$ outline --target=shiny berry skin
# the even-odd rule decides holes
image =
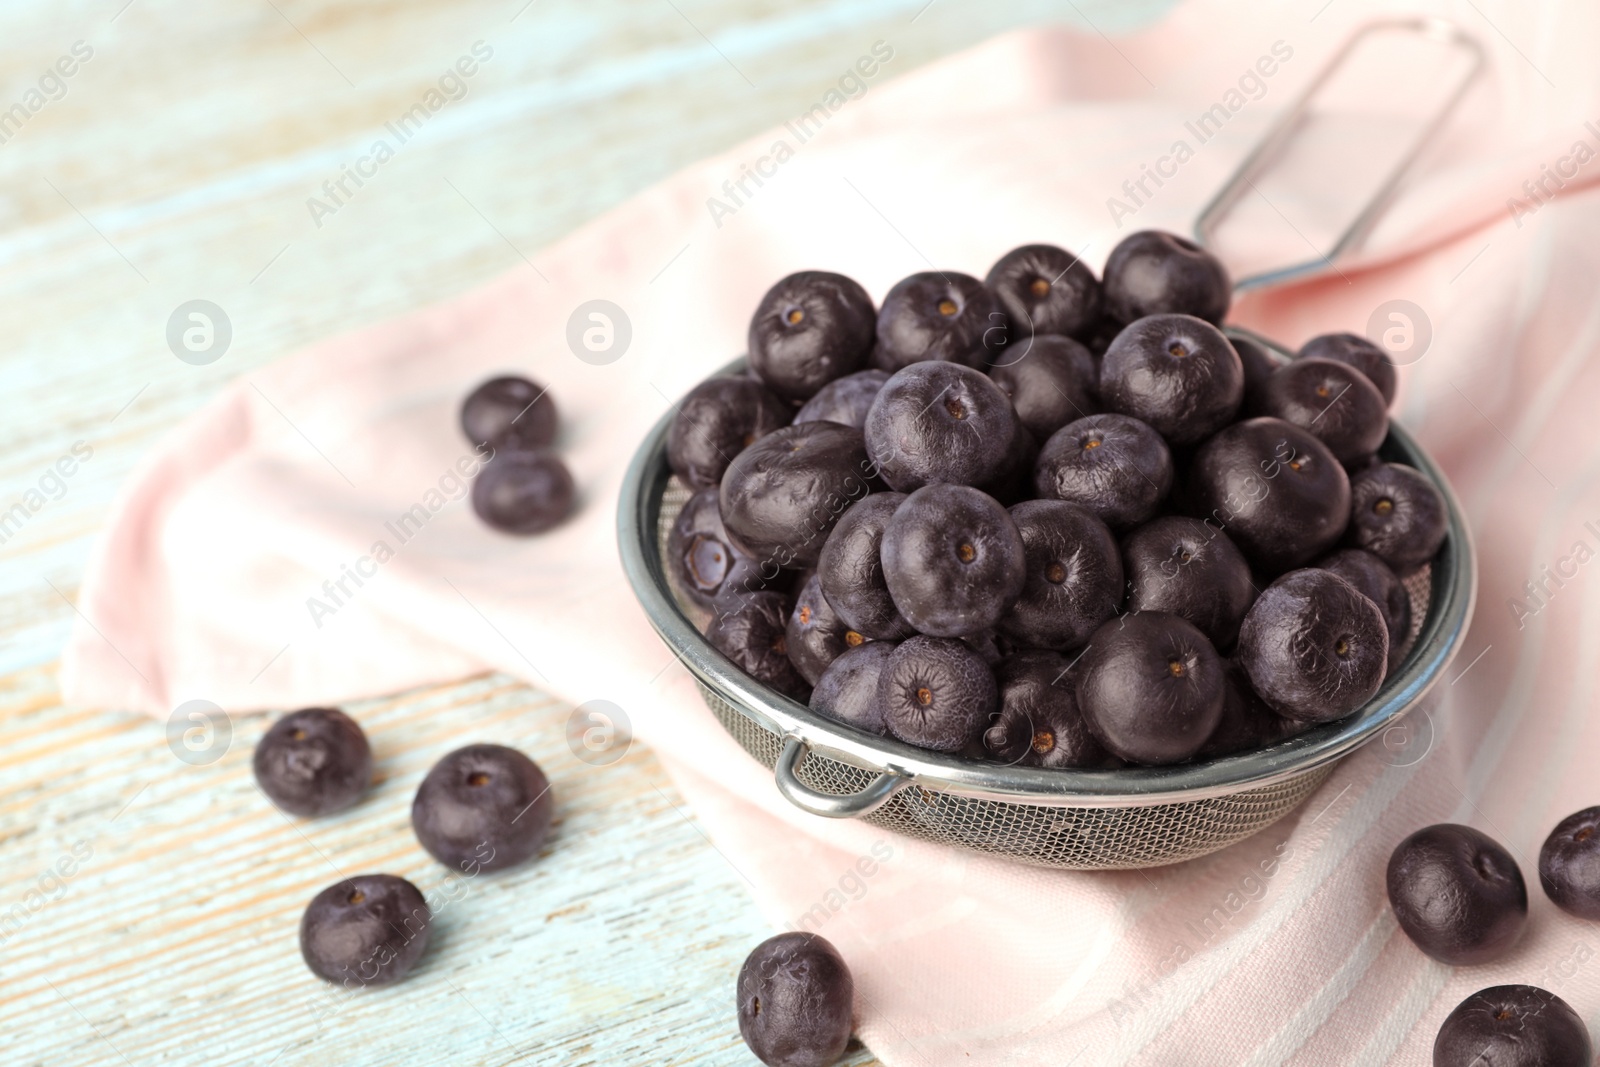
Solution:
[[[753,315],[748,332],[748,357],[751,368],[776,395],[792,401],[806,401],[830,382],[862,369],[875,339],[876,311],[868,294],[858,283],[843,275],[822,271],[802,271],[783,278],[765,294]]]
[[[880,553],[885,581],[899,613],[921,633],[941,637],[962,637],[993,628],[1020,596],[1026,580],[1025,546],[1012,518],[993,498],[971,487],[944,484],[927,486],[909,495],[896,510],[885,529]]]
[[[1411,624],[1411,608],[1410,597],[1399,577],[1379,558],[1361,549],[1343,549],[1333,553],[1316,564],[1318,568],[1329,571],[1343,578],[1377,605],[1383,616],[1389,637],[1389,668],[1391,672],[1398,663],[1400,650],[1409,637]]]
[[[1007,342],[1007,320],[999,300],[976,278],[957,272],[922,272],[899,281],[884,298],[876,324],[878,351],[874,365],[894,371],[924,360],[951,361],[981,370]]]
[[[786,647],[788,656],[809,684],[814,686],[831,663],[846,650],[863,644],[867,639],[841,620],[822,594],[817,576],[813,574],[802,586],[786,628]]]
[[[1406,575],[1432,559],[1442,544],[1448,528],[1448,513],[1443,495],[1433,483],[1413,467],[1393,463],[1381,463],[1357,473],[1351,480],[1350,542],[1376,555],[1401,575]]]
[[[1143,525],[1124,537],[1121,548],[1123,565],[1128,583],[1128,608],[1129,612],[1158,611],[1178,615],[1196,625],[1219,650],[1233,647],[1241,622],[1257,596],[1247,560],[1224,532],[1200,520],[1178,516],[1163,516]]]
[[[421,782],[412,804],[412,825],[419,842],[441,865],[472,875],[502,870],[535,858],[549,833],[554,805],[549,782],[539,766],[518,750],[497,744],[473,744],[451,752],[439,760]]]
[[[1356,367],[1333,360],[1310,358],[1294,360],[1275,371],[1265,386],[1262,413],[1300,427],[1320,439],[1341,462],[1348,465],[1373,454],[1382,445],[1388,431],[1387,406],[1377,388]]]
[[[898,492],[910,492],[928,484],[945,483],[985,487],[1004,474],[1020,427],[1008,396],[985,374],[962,365],[946,362],[925,362],[912,365],[894,374],[881,388],[867,414],[863,430],[867,449],[881,479]]]
[[[852,1029],[853,980],[848,967],[832,944],[816,934],[790,931],[767,939],[752,951],[740,969],[737,985],[737,1010],[741,1035],[752,1053],[769,1067],[833,1067],[848,1045]]]
[[[345,879],[320,891],[311,901],[302,916],[299,933],[300,950],[308,967],[315,975],[345,988],[388,985],[404,978],[417,965],[429,942],[432,916],[423,896],[408,880],[388,874],[364,874]]]
[[[1109,316],[1124,324],[1155,314],[1188,314],[1220,325],[1231,303],[1231,282],[1220,260],[1185,238],[1159,231],[1141,231],[1127,236],[1112,249],[1103,273],[1104,309]]]
[[[1285,364],[1285,360],[1260,343],[1245,337],[1230,336],[1229,340],[1240,358],[1244,374],[1244,396],[1240,411],[1240,418],[1249,418],[1266,414],[1263,409],[1266,383],[1277,369]]]
[[[1558,996],[1535,986],[1515,984],[1485,988],[1463,1000],[1446,1018],[1436,1037],[1432,1055],[1433,1067],[1589,1067],[1593,1049],[1585,1024],[1575,1010]]]
[[[764,569],[815,566],[826,538],[845,509],[870,493],[873,471],[860,430],[829,422],[811,422],[781,428],[758,440],[739,454],[724,474],[720,490],[720,511],[725,528],[741,551],[760,560]]]
[[[1196,450],[1188,475],[1189,504],[1194,514],[1224,531],[1254,565],[1271,575],[1304,565],[1329,550],[1343,534],[1349,521],[1351,490],[1348,475],[1328,448],[1308,432],[1277,419],[1255,418],[1224,428]]]
[[[1104,768],[1118,764],[1088,728],[1077,703],[1072,660],[1056,652],[1038,649],[1019,651],[1001,662],[995,672],[999,693],[999,710],[982,736],[987,758],[1011,765],[1059,768]]]
[[[1386,407],[1393,403],[1397,388],[1397,377],[1394,365],[1384,350],[1363,336],[1347,333],[1337,333],[1314,337],[1300,349],[1297,359],[1318,358],[1331,359],[1351,365],[1362,371],[1380,392]]]
[[[1181,762],[1196,754],[1221,721],[1225,664],[1199,629],[1177,616],[1150,612],[1123,616],[1105,623],[1094,635],[1079,667],[1077,686],[1078,703],[1092,732],[1112,754],[1135,763],[1161,765]]]
[[[896,609],[883,574],[880,554],[884,531],[894,513],[905,499],[905,495],[896,493],[877,493],[858,501],[846,510],[830,533],[819,557],[817,572],[824,595],[842,620],[854,630],[873,640],[902,639],[915,633],[915,629]]]
[[[1226,337],[1210,323],[1190,315],[1165,314],[1148,316],[1130,323],[1112,342],[1100,363],[1099,396],[1107,410],[1138,418],[1151,426],[1173,445],[1189,445],[1199,442],[1233,420],[1243,399],[1244,375],[1241,360]]]
[[[535,450],[547,447],[553,443],[557,434],[558,418],[554,400],[544,387],[519,376],[500,376],[481,383],[464,400],[460,413],[460,425],[466,438],[476,446],[491,444],[509,449]]]
[[[1527,924],[1528,901],[1523,875],[1509,852],[1496,841],[1472,827],[1447,823],[1431,825],[1411,834],[1396,847],[1387,865],[1386,884],[1389,901],[1400,927],[1421,951],[1445,964],[1464,965],[1488,963],[1502,957],[1517,944]]]
[[[1568,913],[1586,919],[1600,919],[1600,807],[1589,807],[1566,817],[1552,830],[1541,848],[1538,871],[1542,887],[1551,901]]]
[[[542,533],[561,523],[572,512],[576,492],[572,477],[562,460],[551,451],[532,452],[501,450],[479,472],[473,482],[471,498],[474,511],[484,523],[501,532],[522,536]]]
[[[999,703],[994,675],[981,656],[959,640],[918,635],[899,644],[880,670],[878,700],[890,734],[903,742],[935,751],[958,752],[977,741]]]
[[[895,641],[874,641],[848,648],[829,664],[816,684],[809,701],[810,710],[876,735],[885,736],[888,730],[878,698],[878,686],[883,668],[897,645]]]
[[[1102,414],[1074,421],[1061,428],[1042,446],[1035,464],[1035,488],[1039,499],[1061,499],[1088,507],[1114,531],[1124,531],[1153,517],[1171,490],[1174,480],[1173,460],[1167,445],[1152,427],[1126,415]]]
[[[693,489],[719,486],[726,468],[742,450],[767,434],[789,424],[794,410],[752,376],[721,376],[702,381],[678,404],[678,412],[668,434],[667,453],[670,468]]]
[[[793,422],[830,421],[860,429],[864,427],[867,413],[878,392],[891,376],[888,372],[876,369],[867,369],[835,380],[824,386],[801,407],[794,417]]]
[[[736,547],[722,524],[718,489],[709,488],[697,491],[683,507],[669,532],[666,548],[666,565],[678,588],[695,603],[709,608],[717,598],[734,591],[755,592],[767,587],[768,579],[762,577],[760,562]]]
[[[996,296],[1010,320],[1014,342],[1024,342],[1027,338],[1045,335],[1077,336],[1092,330],[1099,318],[1102,304],[1101,287],[1092,270],[1074,254],[1053,245],[1031,244],[1015,248],[996,261],[986,276],[985,284]]]
[[[1101,408],[1097,395],[1099,370],[1094,358],[1082,344],[1070,338],[1051,335],[1020,338],[1007,348],[989,372],[990,377],[1011,401],[1019,420],[1038,442],[1046,441],[1057,430],[1068,423],[1099,412]]]
[[[1285,574],[1261,593],[1241,624],[1236,657],[1258,695],[1283,716],[1310,723],[1331,722],[1357,710],[1376,694],[1387,672],[1388,631],[1378,606],[1341,578],[1329,571],[1307,568]]]
[[[755,593],[733,595],[718,601],[713,607],[713,617],[705,633],[707,640],[748,676],[803,704],[809,698],[810,686],[787,653],[787,629],[793,606],[791,598],[780,592],[769,590]]]
[[[1008,509],[1024,545],[1026,576],[1021,595],[999,622],[998,629],[1021,646],[1062,650],[1083,645],[1100,625],[1117,613],[1123,597],[1123,568],[1117,544],[1108,527],[1088,508],[1062,500],[1029,500]]]
[[[370,746],[360,726],[344,712],[330,708],[308,708],[287,715],[275,722],[258,743],[253,756],[253,770],[259,787],[282,810],[300,816],[319,816],[348,808],[359,800],[371,783],[373,762]]]

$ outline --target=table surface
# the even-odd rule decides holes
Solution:
[[[201,767],[174,758],[161,725],[122,711],[62,706],[56,664],[90,548],[119,485],[158,438],[229,382],[308,342],[471,289],[662,176],[801,111],[875,39],[892,40],[903,71],[1007,28],[1058,18],[1113,34],[1153,17],[1168,0],[959,3],[954,0],[411,0],[283,0],[207,5],[147,0],[76,1],[0,7],[0,108],[25,117],[0,126],[0,511],[12,507],[77,440],[94,453],[0,548],[0,1058],[7,1064],[398,1064],[746,1064],[731,993],[742,957],[771,930],[646,749],[604,769],[580,764],[565,747],[563,703],[502,675],[463,679],[349,706],[374,743],[378,780],[368,801],[339,816],[310,821],[285,818],[255,790],[248,759],[265,721],[241,719],[224,756]],[[527,868],[468,883],[439,914],[424,965],[402,986],[341,998],[306,972],[296,948],[297,919],[311,895],[346,872],[388,870],[435,891],[443,873],[413,843],[408,800],[428,766],[465,737],[520,746],[546,768],[561,803],[547,852]],[[446,123],[433,123],[319,227],[306,201],[477,41],[493,50]],[[205,367],[179,362],[165,344],[166,321],[179,304],[200,297],[222,306],[234,330],[226,357]]]

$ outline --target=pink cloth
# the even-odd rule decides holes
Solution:
[[[1538,206],[1522,189],[1582,142],[1600,148],[1595,8],[1484,0],[1431,4],[1486,42],[1491,70],[1427,172],[1400,197],[1359,260],[1323,280],[1242,300],[1235,320],[1293,344],[1326,330],[1362,330],[1377,305],[1401,297],[1425,307],[1435,332],[1427,356],[1403,370],[1401,416],[1449,471],[1475,527],[1482,571],[1479,615],[1432,720],[1437,737],[1426,759],[1398,768],[1375,745],[1346,761],[1308,805],[1252,840],[1207,859],[1144,873],[1046,872],[917,844],[861,823],[820,820],[793,810],[707,713],[685,671],[653,635],[620,574],[612,525],[621,471],[645,428],[695,381],[740,351],[749,312],[769,283],[795,268],[826,267],[856,276],[879,298],[899,276],[934,265],[980,274],[1006,248],[1038,239],[1081,249],[1097,264],[1120,234],[1143,226],[1183,230],[1241,153],[1356,23],[1393,6],[1368,0],[1294,4],[1193,0],[1151,31],[1121,40],[1045,28],[1006,36],[888,84],[895,58],[731,213],[713,220],[706,201],[771,149],[779,129],[654,187],[477,293],[323,343],[241,380],[174,434],[128,484],[79,597],[86,618],[66,650],[62,686],[72,703],[140,708],[160,717],[191,697],[239,710],[333,702],[499,667],[573,701],[613,700],[658,753],[774,924],[790,925],[815,905],[857,976],[859,1033],[887,1065],[1423,1063],[1440,1020],[1469,991],[1510,980],[1543,983],[1590,1017],[1600,1006],[1599,933],[1553,909],[1536,886],[1537,847],[1558,817],[1597,800],[1588,753],[1600,742],[1593,663],[1600,632],[1600,585],[1582,559],[1600,547],[1598,434],[1600,217],[1587,187],[1600,165],[1585,160],[1555,203]],[[1385,858],[1406,832],[1443,818],[1470,822],[1507,842],[1531,883],[1531,926],[1521,948],[1495,966],[1452,969],[1428,960],[1398,932],[1382,891]],[[549,384],[565,418],[561,447],[581,488],[582,510],[557,532],[528,541],[497,536],[474,520],[449,472],[468,451],[454,420],[468,387],[498,369],[522,370]],[[1281,39],[1294,54],[1119,232],[1105,203]],[[617,302],[632,320],[632,347],[611,366],[580,363],[564,341],[569,313],[593,297]],[[382,541],[396,552],[316,626],[306,604]],[[1522,619],[1507,604],[1548,568],[1565,576]],[[419,503],[429,518],[404,544],[385,525]]]

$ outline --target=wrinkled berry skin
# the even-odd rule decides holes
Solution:
[[[319,977],[346,988],[386,986],[402,979],[414,968],[428,945],[432,916],[422,894],[408,880],[388,874],[363,874],[346,879],[322,890],[313,898],[303,914],[298,934],[302,955],[309,969]]]
[[[726,376],[707,379],[693,388],[680,404],[668,436],[667,453],[670,468],[693,489],[719,486],[726,468],[739,453],[760,438],[788,424],[793,413],[789,405],[754,378],[747,376]]]
[[[1231,303],[1231,281],[1219,259],[1180,236],[1158,231],[1140,231],[1128,236],[1112,249],[1103,273],[1104,309],[1109,316],[1124,324],[1155,314],[1188,314],[1220,325]]]
[[[810,687],[787,653],[787,627],[793,606],[792,600],[783,593],[769,590],[750,594],[741,594],[720,600],[713,606],[713,617],[705,633],[707,640],[748,676],[803,704],[809,698]]]
[[[1485,988],[1463,1000],[1442,1023],[1433,1048],[1433,1067],[1587,1067],[1591,1062],[1592,1046],[1585,1024],[1575,1010],[1558,996],[1535,986],[1515,984]]]
[[[921,362],[895,373],[873,399],[863,429],[867,450],[881,479],[898,492],[909,492],[934,482],[985,487],[1005,473],[1019,426],[1009,398],[988,376],[968,367],[948,362]]]
[[[1349,465],[1373,454],[1382,444],[1388,433],[1387,406],[1379,390],[1357,368],[1331,359],[1297,359],[1275,371],[1266,386],[1262,413],[1305,429],[1324,443],[1340,462]]]
[[[889,733],[903,742],[936,751],[957,752],[977,741],[999,703],[994,673],[980,655],[958,640],[917,635],[899,644],[881,669],[878,698]]]
[[[999,622],[998,629],[1021,646],[1062,650],[1080,646],[1120,608],[1123,592],[1123,568],[1116,541],[1109,529],[1089,508],[1059,500],[1030,500],[1008,509],[1024,545],[1026,576],[1020,596]]]
[[[892,641],[873,641],[847,649],[829,664],[816,684],[809,702],[810,708],[818,713],[876,735],[885,736],[888,730],[878,698],[878,687],[882,671],[897,643]]]
[[[870,493],[872,469],[860,430],[829,422],[813,422],[784,427],[762,438],[739,454],[723,476],[719,499],[723,524],[736,545],[767,569],[808,567],[816,564],[826,538],[845,509]]]
[[[793,422],[830,421],[860,429],[864,427],[866,415],[883,384],[889,380],[890,374],[884,370],[868,369],[840,378],[825,385],[801,407],[794,417]]]
[[[1540,883],[1549,899],[1564,911],[1584,919],[1600,919],[1600,807],[1589,807],[1566,817],[1551,832],[1542,846],[1539,858]]]
[[[1118,765],[1087,726],[1077,704],[1071,659],[1048,650],[1023,650],[1004,660],[995,671],[999,694],[999,710],[982,736],[987,758],[1011,765],[1058,768],[1102,768]]]
[[[1007,342],[1007,320],[999,300],[976,278],[957,272],[926,272],[911,275],[896,284],[887,294],[877,316],[876,333],[878,349],[873,366],[896,371],[919,361],[952,361],[981,371]]]
[[[1391,854],[1387,869],[1386,883],[1389,900],[1400,927],[1424,953],[1442,962],[1457,965],[1483,964],[1502,957],[1514,947],[1526,927],[1528,900],[1522,874],[1511,854],[1496,841],[1472,827],[1447,823],[1424,827],[1404,839]]]
[[[1113,340],[1100,363],[1099,396],[1107,410],[1141,419],[1174,445],[1189,445],[1199,442],[1233,420],[1242,402],[1244,383],[1242,362],[1227,338],[1211,323],[1190,315],[1165,314],[1148,316],[1131,323]]]
[[[1011,516],[994,499],[971,487],[933,484],[913,492],[900,504],[886,527],[881,548],[883,574],[894,603],[902,616],[923,634],[944,637],[962,637],[993,628],[1021,595],[1026,579],[1026,559],[1024,543]]]
[[[1385,352],[1367,338],[1348,333],[1337,333],[1314,337],[1300,349],[1296,359],[1321,358],[1346,363],[1359,369],[1379,391],[1386,407],[1392,403],[1396,395],[1397,377],[1394,365]]]
[[[558,426],[557,410],[553,399],[544,387],[519,376],[500,376],[481,383],[464,400],[460,413],[461,430],[474,446],[489,444],[511,449],[534,450],[545,448],[554,443]]]
[[[1101,408],[1097,395],[1099,371],[1094,358],[1084,346],[1071,338],[1051,335],[1020,338],[1010,345],[989,372],[991,378],[1012,403],[1019,421],[1037,441],[1044,442],[1058,429],[1070,422],[1099,412]]]
[[[1306,431],[1277,419],[1257,418],[1230,425],[1205,442],[1195,453],[1188,476],[1189,504],[1197,516],[1224,530],[1253,564],[1271,575],[1303,565],[1330,549],[1342,536],[1349,521],[1351,486],[1346,472],[1326,446]]]
[[[823,596],[817,576],[813,574],[802,587],[787,625],[785,643],[790,660],[810,685],[816,685],[827,667],[846,650],[863,644],[866,638],[843,622]]]
[[[1125,531],[1153,517],[1169,493],[1175,480],[1171,452],[1158,433],[1142,421],[1118,414],[1101,414],[1074,421],[1061,428],[1043,445],[1035,464],[1035,489],[1040,499],[1060,499],[1084,505],[1101,518],[1113,531]]]
[[[330,708],[310,708],[294,712],[276,721],[258,743],[253,756],[253,769],[258,785],[281,810],[300,816],[319,816],[348,808],[359,800],[371,783],[373,762],[370,746],[360,726],[344,712]]]
[[[1078,702],[1089,728],[1112,754],[1135,763],[1159,765],[1181,762],[1196,754],[1221,721],[1225,664],[1199,629],[1177,616],[1151,612],[1112,619],[1096,631],[1080,665],[1077,687]]]
[[[718,489],[708,488],[696,492],[683,507],[669,532],[666,549],[668,568],[680,589],[695,603],[708,608],[717,598],[733,591],[746,592],[760,591],[770,583],[762,577],[759,561],[751,558],[734,545],[721,522]]]
[[[1162,516],[1136,529],[1124,538],[1121,548],[1123,565],[1128,583],[1128,608],[1129,612],[1158,611],[1177,615],[1196,625],[1219,650],[1233,647],[1241,622],[1255,599],[1256,591],[1247,561],[1223,531],[1200,520],[1179,516]]]
[[[1048,243],[1019,246],[998,259],[986,276],[985,284],[994,293],[1009,318],[1014,342],[1022,342],[1031,336],[1049,335],[1078,336],[1092,330],[1099,318],[1102,304],[1101,286],[1091,270],[1076,255]]]
[[[1448,515],[1443,495],[1431,481],[1412,467],[1391,463],[1381,463],[1363,470],[1351,479],[1350,539],[1353,544],[1376,555],[1401,575],[1408,574],[1431,560],[1442,544],[1447,531]]]
[[[833,1067],[848,1045],[852,1029],[853,978],[843,959],[829,941],[813,933],[791,932],[771,937],[753,949],[741,968],[737,984],[737,1009],[741,1035],[753,1054],[769,1067]]]
[[[897,610],[883,574],[880,551],[884,532],[895,511],[906,498],[902,493],[876,493],[848,507],[829,535],[820,555],[817,570],[824,596],[847,625],[871,640],[896,640],[911,636],[916,630]]]
[[[874,341],[876,311],[868,294],[859,284],[844,275],[822,271],[802,271],[783,278],[766,293],[752,317],[748,333],[748,357],[751,368],[775,394],[787,400],[806,401],[826,384],[863,368]]]
[[[562,460],[551,451],[534,452],[501,450],[483,467],[474,480],[471,495],[473,510],[484,523],[501,532],[522,536],[545,532],[562,522],[573,510],[576,492],[572,477]]]
[[[513,867],[536,856],[548,835],[554,806],[548,780],[538,765],[518,750],[496,744],[474,744],[455,750],[435,764],[419,787],[412,805],[412,825],[419,842],[440,863],[473,876]]]
[[[1344,579],[1378,606],[1383,616],[1390,641],[1389,666],[1390,671],[1397,665],[1400,651],[1410,634],[1411,616],[1410,597],[1400,579],[1386,564],[1371,553],[1358,549],[1344,549],[1333,553],[1316,564],[1318,568],[1329,571]]]
[[[1226,671],[1222,713],[1218,724],[1196,755],[1198,760],[1209,760],[1266,747],[1309,729],[1309,725],[1281,717],[1254,693],[1242,671],[1230,663]]]
[[[1329,571],[1308,568],[1285,574],[1260,594],[1241,625],[1236,657],[1256,692],[1281,715],[1308,723],[1329,722],[1343,717],[1372,699],[1388,671],[1388,631],[1378,606],[1341,578]]]

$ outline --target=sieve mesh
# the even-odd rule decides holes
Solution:
[[[1118,807],[1077,807],[994,800],[916,786],[899,791],[887,803],[860,818],[913,838],[960,847],[1043,867],[1080,870],[1132,869],[1165,865],[1206,855],[1253,835],[1289,813],[1324,782],[1336,764],[1328,762],[1267,785],[1189,801]],[[785,740],[724,693],[701,682],[699,687],[711,711],[745,751],[769,769],[776,765]],[[801,782],[822,793],[844,797],[861,791],[883,771],[884,767],[866,768],[810,751],[795,771]],[[659,551],[665,559],[667,535],[691,493],[675,476],[667,483],[655,524]],[[1422,628],[1430,600],[1429,568],[1425,567],[1405,580],[1412,607],[1411,629],[1402,651],[1409,655]],[[669,580],[672,596],[683,613],[702,632],[710,617]]]

